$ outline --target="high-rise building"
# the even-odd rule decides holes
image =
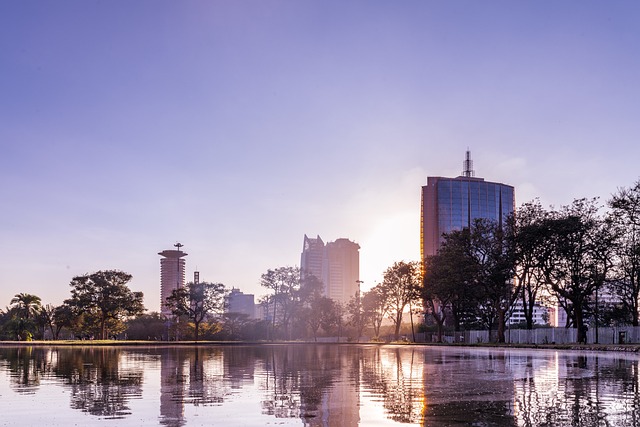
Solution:
[[[462,175],[455,178],[435,177],[428,177],[426,186],[422,186],[421,227],[421,256],[423,260],[428,256],[435,255],[445,233],[471,226],[474,220],[478,218],[484,218],[494,220],[502,224],[515,208],[515,190],[513,186],[500,183],[486,181],[482,178],[475,177],[470,152],[467,150]]]
[[[163,257],[160,261],[160,270],[161,274],[160,293],[161,299],[160,312],[166,316],[171,316],[171,310],[165,306],[166,298],[170,296],[174,290],[184,286],[185,284],[185,259],[182,258],[188,255],[179,249],[183,246],[178,242],[175,246],[177,250],[165,250],[157,254]]]
[[[309,238],[305,233],[303,244],[303,249],[301,257],[301,268],[304,274],[310,274],[316,277],[317,279],[322,280],[323,261],[325,256],[325,245],[319,235],[315,238]]]
[[[325,244],[319,236],[315,239],[309,238],[305,235],[301,260],[301,268],[304,274],[313,274],[322,282],[324,296],[331,298],[338,302],[345,304],[357,293],[359,280],[359,252],[360,246],[356,243],[344,238]]]
[[[360,245],[345,238],[340,238],[333,242],[328,242],[325,248],[325,257],[323,265],[323,281],[325,285],[325,295],[345,305],[358,291],[359,271],[359,253]]]
[[[251,319],[255,319],[255,311],[254,294],[245,294],[238,289],[233,288],[227,297],[227,305],[225,309],[226,313],[232,313],[245,314]]]

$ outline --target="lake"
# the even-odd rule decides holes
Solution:
[[[640,426],[639,357],[635,353],[471,348],[460,347],[327,344],[268,345],[144,346],[4,346],[0,347],[0,425],[35,425],[58,426],[84,425],[247,426],[492,426],[541,426],[545,425],[614,426]]]

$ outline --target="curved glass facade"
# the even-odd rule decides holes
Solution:
[[[421,254],[423,259],[427,256],[435,254],[442,238],[442,234],[468,227],[477,218],[486,218],[501,222],[505,221],[508,215],[514,211],[515,205],[515,188],[506,184],[485,181],[481,178],[461,176],[456,178],[429,177],[426,186],[422,186],[421,239]]]

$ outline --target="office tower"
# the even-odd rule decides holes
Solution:
[[[183,246],[178,242],[175,246],[177,250],[165,250],[157,254],[163,257],[160,261],[161,271],[161,302],[160,311],[162,315],[171,316],[171,310],[165,306],[167,296],[171,295],[173,290],[184,286],[185,282],[185,260],[182,258],[188,255],[179,249]]]
[[[231,313],[246,314],[251,319],[255,319],[255,311],[254,294],[245,294],[238,289],[233,288],[227,297],[227,306],[225,310],[227,313]]]
[[[303,274],[310,274],[316,277],[317,279],[322,280],[322,268],[325,249],[325,245],[319,235],[315,238],[309,238],[306,234],[304,235],[303,250],[301,257],[301,269],[303,270]]]
[[[344,238],[325,244],[319,236],[314,239],[304,235],[303,251],[301,257],[301,268],[304,274],[313,274],[322,282],[324,296],[331,298],[338,302],[345,304],[358,292],[359,270],[359,252],[360,246],[356,243]]]
[[[435,177],[428,177],[426,186],[422,186],[421,227],[421,256],[423,260],[428,256],[435,255],[442,240],[442,235],[453,230],[460,230],[471,225],[476,218],[485,218],[497,221],[502,224],[515,208],[515,191],[513,186],[500,183],[486,181],[482,178],[475,177],[470,152],[467,150],[462,175],[455,178]]]
[[[325,247],[325,257],[323,265],[323,282],[325,285],[325,295],[343,304],[347,304],[350,298],[354,296],[358,291],[359,271],[359,245],[344,238],[340,238],[333,242],[329,242]]]

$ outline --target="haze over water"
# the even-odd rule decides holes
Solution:
[[[269,425],[306,426],[379,426],[412,425],[418,426],[491,425],[535,426],[540,425],[623,426],[638,425],[640,402],[637,395],[639,358],[634,354],[533,350],[481,349],[434,347],[318,344],[309,345],[110,347],[0,347],[0,402],[4,402],[0,425],[168,425],[264,426]]]

